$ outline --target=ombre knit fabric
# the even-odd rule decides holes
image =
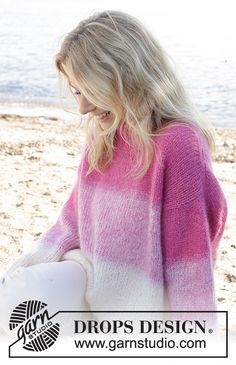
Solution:
[[[103,175],[95,171],[86,177],[88,167],[87,152],[85,147],[78,169],[74,186],[55,223],[47,232],[43,234],[37,244],[37,252],[42,262],[66,259],[74,259],[83,264],[87,271],[88,281],[86,297],[90,310],[153,310],[157,311],[168,310],[217,310],[214,281],[214,269],[219,243],[223,233],[227,215],[227,203],[219,183],[213,173],[211,159],[206,141],[197,127],[180,123],[175,123],[166,128],[155,137],[155,157],[145,176],[137,180],[126,175],[134,165],[135,157],[130,146],[123,141],[121,127],[119,127],[113,161],[106,169]]]

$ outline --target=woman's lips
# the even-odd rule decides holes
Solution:
[[[105,112],[95,116],[97,118],[95,119],[101,120],[106,119],[109,115],[110,117],[111,112],[110,111],[106,111],[108,112]]]

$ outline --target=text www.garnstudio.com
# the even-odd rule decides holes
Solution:
[[[189,348],[202,349],[206,348],[206,340],[183,340],[177,341],[173,340],[169,340],[165,337],[162,337],[158,340],[154,340],[146,338],[142,340],[82,340],[74,340],[75,347],[78,349],[90,349],[94,348],[101,349],[107,349],[111,351],[114,351],[118,349],[122,349],[149,348],[155,349],[166,348],[168,349],[173,348]]]

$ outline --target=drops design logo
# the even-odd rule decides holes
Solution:
[[[17,306],[13,311],[10,318],[9,327],[11,331],[17,329],[18,340],[23,340],[23,348],[27,350],[37,352],[46,350],[54,344],[59,336],[60,326],[58,323],[53,323],[49,316],[47,309],[47,304],[40,301],[34,300],[25,301]]]

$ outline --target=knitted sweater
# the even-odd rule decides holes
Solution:
[[[85,146],[78,168],[74,185],[54,224],[37,242],[37,252],[42,262],[66,259],[74,259],[81,263],[86,270],[88,278],[86,297],[89,310],[217,310],[216,304],[214,280],[214,270],[218,246],[223,233],[227,215],[227,203],[219,183],[213,173],[211,159],[206,141],[197,127],[180,123],[173,123],[155,136],[155,156],[145,176],[140,181],[126,175],[134,165],[134,156],[131,148],[121,137],[121,126],[117,132],[116,147],[111,165],[105,170],[103,175],[95,171],[86,177],[88,167],[87,150]]]

